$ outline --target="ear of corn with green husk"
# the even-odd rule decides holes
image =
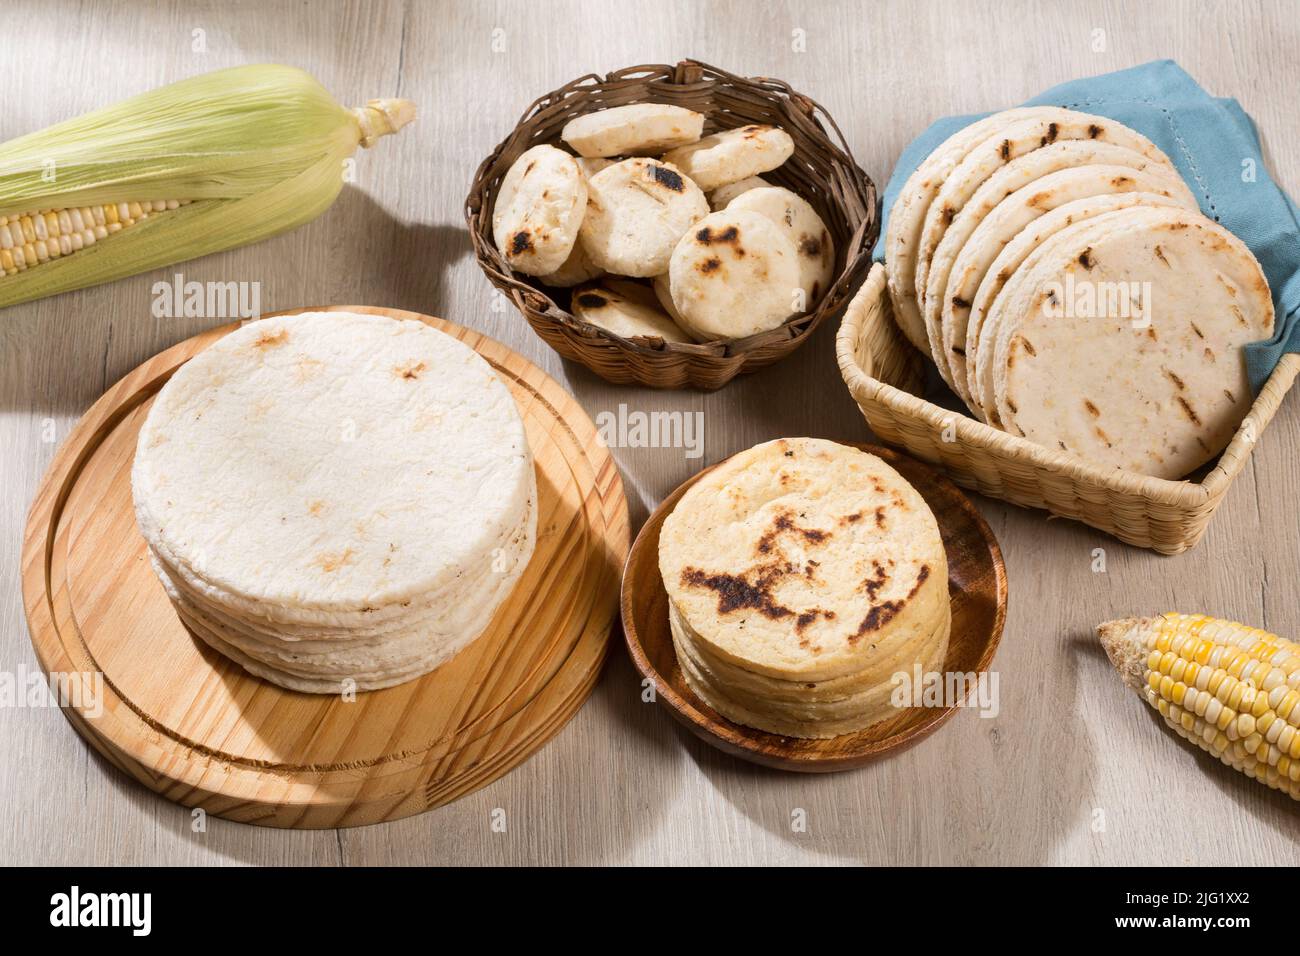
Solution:
[[[401,128],[414,117],[414,106],[405,100],[372,100],[364,107],[346,110],[306,72],[285,66],[261,65],[223,70],[189,79],[0,145],[0,307],[101,283],[270,237],[310,221],[330,206],[343,186],[346,161],[357,149]]]
[[[1153,707],[1177,733],[1239,771],[1300,800],[1300,645],[1263,630],[1201,615],[1167,613],[1158,617],[1112,621],[1097,628],[1109,659],[1129,686]]]

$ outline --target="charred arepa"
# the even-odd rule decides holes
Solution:
[[[662,527],[659,564],[670,602],[670,620],[679,661],[687,683],[704,702],[732,721],[784,736],[822,738],[863,729],[896,713],[890,701],[893,675],[919,664],[926,671],[941,671],[949,642],[950,614],[946,557],[936,521],[922,497],[890,465],[860,450],[819,439],[799,438],[768,442],[737,455],[705,476],[684,495]]]

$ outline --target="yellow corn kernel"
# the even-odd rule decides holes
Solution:
[[[1173,730],[1241,772],[1300,799],[1300,645],[1265,631],[1201,615],[1170,614],[1153,618],[1112,622],[1099,628],[1104,646],[1126,682],[1140,692]]]
[[[177,200],[165,201],[148,201],[148,212],[140,202],[67,208],[0,217],[0,275],[14,275],[41,264],[86,248],[152,214],[177,208],[188,203]],[[138,214],[124,220],[121,215],[122,210]]]

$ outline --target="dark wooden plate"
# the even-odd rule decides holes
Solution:
[[[657,565],[661,525],[685,492],[712,468],[700,472],[677,488],[648,519],[632,547],[622,580],[621,611],[626,642],[633,661],[642,675],[654,681],[658,699],[667,704],[672,714],[703,740],[731,754],[769,767],[804,772],[828,772],[857,768],[883,754],[910,745],[935,730],[955,712],[956,706],[903,709],[898,715],[858,732],[824,740],[797,739],[772,734],[730,722],[699,699],[687,686],[676,659],[668,622],[668,600]],[[924,464],[885,448],[853,442],[854,446],[880,457],[901,473],[925,499],[937,518],[947,555],[952,606],[952,632],[944,671],[966,673],[986,671],[1001,638],[1007,606],[1007,580],[1000,548],[986,522],[959,488]]]

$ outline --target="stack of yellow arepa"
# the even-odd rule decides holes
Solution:
[[[825,738],[862,729],[897,713],[891,701],[895,673],[911,672],[918,661],[925,672],[942,671],[951,625],[946,557],[936,520],[920,494],[883,460],[851,447],[819,439],[797,438],[766,442],[730,459],[705,476],[684,495],[663,525],[659,548],[660,568],[670,602],[670,621],[678,660],[688,685],[707,704],[732,721],[787,737]]]

